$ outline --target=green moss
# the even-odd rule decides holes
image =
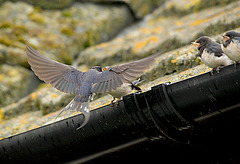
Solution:
[[[4,35],[0,37],[0,43],[3,44],[7,46],[15,46],[15,43],[8,37],[10,36]]]
[[[42,25],[46,23],[45,16],[35,11],[34,11],[28,15],[30,20],[31,20],[37,23]]]
[[[0,29],[3,28],[11,28],[13,26],[11,22],[7,21],[4,21],[0,23]]]
[[[62,16],[65,17],[72,17],[73,15],[71,11],[69,10],[65,10],[62,12]]]
[[[212,1],[207,0],[203,0],[198,4],[200,5],[195,6],[194,9],[196,11],[203,10],[201,9],[208,8],[214,6],[224,6],[232,2],[237,1],[235,0],[210,0]]]
[[[162,53],[178,48],[183,46],[187,44],[182,42],[178,39],[176,38],[170,38],[172,39],[168,39],[162,43],[161,44],[157,50],[154,51],[161,51]]]
[[[64,27],[60,29],[61,33],[62,33],[68,36],[72,36],[76,33],[75,32],[72,28],[68,27]]]
[[[13,32],[16,36],[24,34],[28,32],[28,28],[23,25],[17,25],[13,26]]]
[[[62,53],[60,55],[63,62],[64,63],[70,65],[72,64],[74,59],[73,58],[71,55],[68,55],[70,54],[65,51],[62,51]]]

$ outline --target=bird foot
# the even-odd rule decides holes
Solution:
[[[113,108],[115,103],[118,106],[119,105],[119,100],[118,99],[116,101],[115,100],[116,98],[113,99],[113,100],[111,101],[111,103],[110,103],[110,108]],[[115,101],[115,102],[114,102]]]
[[[110,107],[111,108],[113,108],[114,105],[111,100]]]
[[[221,70],[222,66],[218,66],[216,69],[216,72],[219,73],[220,73],[220,68]]]
[[[114,100],[116,99],[112,100],[110,104],[110,108],[113,108],[114,104]]]
[[[214,75],[214,71],[217,71],[215,72],[220,73],[220,69],[223,67],[221,66],[216,67],[218,68],[214,68],[210,71],[211,75]]]
[[[119,100],[116,100],[115,104],[118,106],[119,104]]]

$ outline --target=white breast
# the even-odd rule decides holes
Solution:
[[[201,59],[204,64],[212,68],[217,68],[219,66],[226,66],[234,63],[232,62],[234,61],[230,60],[224,53],[221,57],[214,56],[213,52],[212,54],[207,53],[206,49],[205,51],[204,49],[202,56],[201,54]]]
[[[114,90],[110,91],[109,94],[110,94],[114,97],[118,98],[122,98],[122,97],[131,93],[132,91],[131,84],[125,83],[124,84]]]
[[[238,40],[234,40],[233,38],[233,42],[229,42],[231,43],[225,48],[222,44],[221,46],[224,53],[232,60],[238,62],[240,61],[240,44]]]

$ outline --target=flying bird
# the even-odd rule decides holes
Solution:
[[[240,61],[240,33],[235,31],[229,31],[225,32],[222,36],[223,38],[223,42],[221,46],[223,51],[231,60],[235,61],[235,64]]]
[[[199,38],[192,43],[198,49],[201,60],[204,64],[212,68],[217,70],[218,73],[220,68],[222,66],[226,66],[234,63],[233,62],[233,61],[227,57],[224,53],[221,48],[221,45],[209,37],[205,36],[203,36]]]
[[[72,66],[61,63],[48,58],[38,52],[33,48],[27,44],[27,50],[28,62],[36,75],[42,80],[46,83],[50,83],[54,87],[59,90],[66,93],[74,94],[76,95],[70,103],[64,108],[61,111],[56,118],[64,111],[69,110],[75,110],[81,112],[84,116],[84,121],[81,125],[77,130],[81,128],[86,125],[89,120],[90,116],[89,105],[90,97],[94,94],[107,92],[118,98],[123,96],[128,93],[129,89],[128,87],[133,87],[138,90],[141,89],[131,82],[131,81],[137,78],[143,74],[145,70],[149,68],[155,61],[156,57],[157,57],[161,54],[159,53],[139,60],[116,66],[112,67],[108,67],[103,69],[99,66],[94,66],[89,71],[83,72],[77,69]]]

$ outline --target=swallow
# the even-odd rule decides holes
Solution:
[[[100,93],[112,93],[115,97],[119,97],[129,92],[123,91],[125,93],[117,93],[120,91],[118,89],[127,84],[131,86],[131,81],[142,75],[146,69],[147,69],[157,60],[155,60],[160,54],[160,53],[135,61],[120,65],[112,67],[107,67],[105,71],[99,66],[95,66],[85,72],[80,71],[72,66],[57,62],[41,54],[29,45],[27,44],[27,49],[26,54],[28,58],[28,63],[30,64],[31,68],[36,75],[42,80],[46,83],[49,83],[58,90],[66,93],[75,94],[75,96],[71,102],[65,107],[60,112],[55,119],[63,112],[67,110],[73,110],[81,112],[84,116],[84,120],[80,127],[77,128],[77,130],[81,128],[87,124],[90,118],[89,102],[92,95]]]
[[[116,98],[118,99],[122,99],[122,97],[131,93],[133,92],[131,91],[137,91],[135,92],[140,93],[142,92],[141,87],[140,89],[137,85],[141,83],[140,79],[138,79],[132,82],[124,83],[119,87],[118,87],[115,89],[108,92],[111,96],[112,94],[113,100],[111,102],[111,107],[113,106],[113,102],[114,102]],[[103,68],[103,71],[105,71],[111,68],[112,67],[106,66],[108,67]],[[118,100],[117,100],[116,104],[118,104]]]
[[[212,68],[217,70],[218,73],[221,66],[226,66],[234,63],[233,62],[233,61],[227,57],[224,53],[221,48],[221,45],[209,37],[205,36],[203,36],[194,41],[192,44],[198,49],[199,53],[200,54],[198,54],[202,62],[206,65]]]
[[[223,51],[231,60],[235,61],[235,64],[240,61],[240,33],[235,31],[229,31],[225,32],[222,36],[223,37],[222,41],[223,41],[221,45]]]

